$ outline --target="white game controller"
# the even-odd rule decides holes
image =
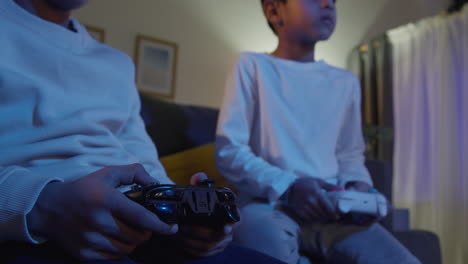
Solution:
[[[331,201],[337,209],[339,213],[345,214],[350,213],[354,213],[367,214],[381,217],[381,218],[385,217],[388,213],[388,207],[386,198],[382,194],[373,192],[368,192],[370,193],[352,191],[340,190],[335,191],[327,192]]]

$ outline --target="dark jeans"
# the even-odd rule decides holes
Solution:
[[[200,264],[213,264],[217,263],[226,264],[246,264],[250,263],[255,264],[284,264],[284,263],[261,253],[240,246],[234,243],[227,247],[224,252],[211,257],[200,259],[194,259],[180,253],[180,251],[176,252],[170,243],[159,244],[151,243],[138,248],[132,256],[122,260],[84,262],[87,264],[136,264],[140,263],[163,264],[179,264],[183,263]],[[50,243],[38,246],[29,244],[19,243],[7,243],[5,244],[0,244],[0,263],[11,264],[58,264],[81,263],[65,253],[56,246]]]

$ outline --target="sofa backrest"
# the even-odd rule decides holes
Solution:
[[[143,94],[141,96],[142,107],[141,114],[145,123],[146,128],[149,135],[157,147],[160,157],[162,157],[205,144],[212,143],[215,137],[217,119],[219,110],[207,107],[184,105],[169,102]]]

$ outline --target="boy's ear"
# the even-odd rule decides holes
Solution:
[[[265,0],[263,4],[263,9],[265,16],[268,21],[275,29],[276,31],[279,27],[279,26],[283,25],[283,20],[280,8],[281,3],[279,2],[281,1],[271,0]]]

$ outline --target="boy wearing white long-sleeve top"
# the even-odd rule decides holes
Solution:
[[[340,216],[325,191],[341,188],[367,193],[372,187],[372,182],[364,163],[364,144],[361,130],[359,81],[351,72],[331,66],[322,61],[315,61],[314,55],[316,43],[329,38],[334,31],[336,20],[336,8],[334,0],[262,0],[262,7],[269,24],[280,40],[277,48],[272,54],[252,53],[242,53],[227,82],[226,92],[219,120],[216,139],[216,161],[219,169],[229,182],[239,190],[242,204],[242,222],[234,235],[236,241],[289,263],[296,263],[300,260],[299,251],[319,256],[331,263],[420,263],[416,258],[376,222],[378,217],[363,225],[345,224],[338,221]]]

